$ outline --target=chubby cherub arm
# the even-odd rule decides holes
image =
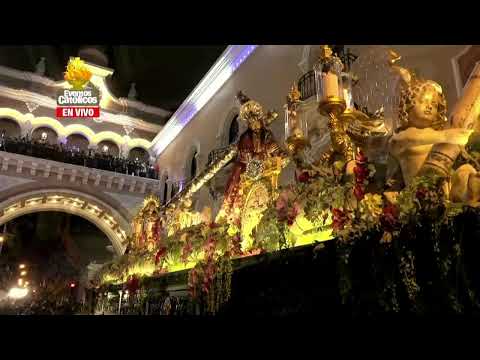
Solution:
[[[402,153],[410,147],[443,143],[463,146],[466,145],[473,130],[459,128],[443,130],[409,128],[394,135],[393,135],[390,141],[390,148],[394,156]]]

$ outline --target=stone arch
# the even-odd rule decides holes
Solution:
[[[89,147],[90,143],[89,140],[84,134],[80,133],[71,133],[71,134],[67,136],[66,141],[67,146],[70,147],[76,147],[83,151],[87,151]]]
[[[0,134],[4,132],[5,132],[5,136],[10,137],[17,137],[21,136],[21,125],[17,120],[10,117],[7,117],[3,116],[1,117],[0,118]]]
[[[130,149],[128,156],[129,159],[134,160],[137,158],[142,161],[148,161],[150,156],[148,152],[145,148],[138,146],[135,147]]]
[[[57,144],[58,140],[58,136],[57,132],[51,127],[49,126],[38,126],[32,130],[31,136],[33,140],[41,140],[42,138],[42,134],[45,133],[47,134],[47,138],[46,142],[53,145],[53,144]]]
[[[100,144],[101,143],[106,141],[109,142],[114,143],[117,149],[120,150],[121,147],[126,143],[124,138],[118,134],[111,131],[103,131],[94,135],[91,140],[91,145],[97,145],[99,150],[101,151]]]
[[[193,143],[185,154],[184,163],[183,176],[187,183],[193,179],[199,172],[200,165],[199,161],[200,157],[200,144],[197,140]],[[192,174],[192,164],[194,168],[194,174]]]
[[[107,152],[106,150],[107,154],[114,156],[119,156],[120,152],[120,149],[118,145],[114,142],[110,140],[103,140],[99,142],[97,146],[98,147],[98,151],[103,153],[104,152],[104,148],[106,145]]]
[[[95,197],[69,189],[52,189],[48,190],[36,190],[28,192],[24,192],[14,197],[8,197],[4,200],[0,202],[0,226],[16,218],[24,215],[38,212],[55,211],[67,213],[79,216],[95,224],[111,241],[116,253],[119,255],[123,254],[125,247],[124,243],[130,233],[130,228],[128,220],[124,217],[113,207],[107,203]]]
[[[241,131],[242,124],[239,117],[238,118],[239,112],[239,107],[235,107],[230,110],[228,114],[220,125],[218,134],[217,135],[217,147],[224,147],[229,145],[229,139],[230,129],[233,121],[238,121],[238,131],[237,140],[240,135]]]

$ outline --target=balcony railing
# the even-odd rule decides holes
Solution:
[[[0,151],[29,156],[33,157],[61,162],[68,164],[76,165],[124,174],[153,179],[158,179],[158,174],[153,165],[147,162],[112,156],[108,154],[92,153],[87,154],[79,150],[69,149],[58,145],[5,137],[0,137]]]
[[[71,185],[89,186],[103,190],[143,194],[148,193],[159,193],[161,182],[157,180],[104,170],[91,168],[60,162],[24,155],[0,151],[0,173],[8,174],[19,177],[34,177],[41,181],[46,180],[67,183]]]
[[[298,83],[298,88],[301,94],[301,100],[303,101],[308,99],[311,97],[316,95],[316,90],[315,75],[313,70],[311,70],[303,75],[299,80]]]

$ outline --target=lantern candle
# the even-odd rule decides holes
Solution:
[[[325,99],[334,98],[335,98],[339,97],[339,93],[338,78],[336,74],[331,72],[327,72],[322,74],[323,95]]]

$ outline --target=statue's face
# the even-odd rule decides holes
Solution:
[[[250,101],[241,106],[240,113],[240,117],[248,123],[248,127],[253,131],[258,132],[263,128],[263,124],[262,120],[263,116],[263,110],[260,104],[254,101]]]
[[[441,100],[441,96],[437,90],[432,86],[426,86],[415,98],[414,104],[409,113],[409,125],[417,128],[422,129],[431,127],[438,122],[439,112],[439,105]]]
[[[250,118],[248,124],[249,128],[253,131],[256,132],[260,131],[262,128],[262,121],[257,118]]]

